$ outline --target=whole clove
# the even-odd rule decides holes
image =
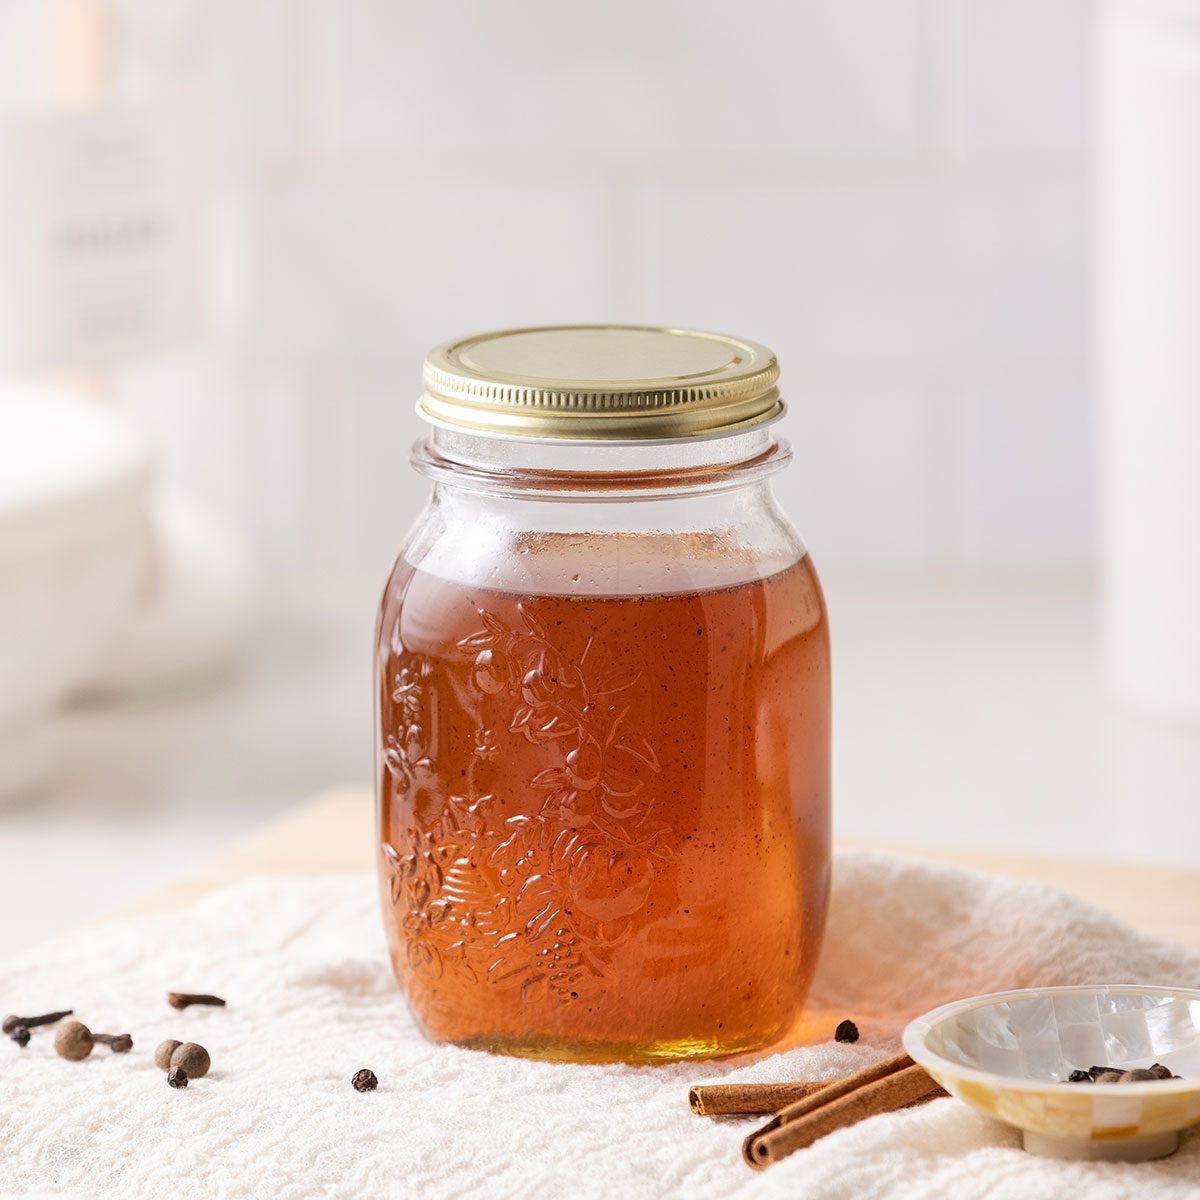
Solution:
[[[209,994],[197,994],[177,992],[170,992],[167,998],[169,1004],[178,1010],[183,1010],[193,1005],[223,1007],[227,1005],[225,1000],[217,996]]]
[[[88,1057],[96,1044],[107,1044],[114,1053],[127,1053],[133,1048],[133,1038],[128,1034],[94,1034],[80,1021],[69,1021],[62,1025],[56,1033],[55,1042],[56,1052],[62,1057],[71,1061],[80,1061]]]
[[[21,1027],[29,1029],[49,1024],[54,1024],[66,1017],[73,1015],[73,1010],[64,1010],[31,1017],[24,1017],[12,1015],[6,1017],[0,1026],[0,1031],[7,1035],[11,1036],[14,1031]]]
[[[1120,1082],[1133,1082],[1156,1081],[1160,1077],[1150,1070],[1146,1069],[1131,1069],[1124,1072]]]
[[[352,1085],[356,1091],[363,1093],[375,1090],[378,1086],[378,1080],[373,1071],[364,1068],[356,1072],[352,1078]]]
[[[167,1075],[167,1081],[169,1086],[174,1089],[181,1089],[188,1087],[189,1077],[186,1071],[178,1067],[172,1067]]]
[[[1076,1083],[1094,1082],[1107,1084],[1129,1082],[1144,1082],[1182,1078],[1162,1064],[1156,1063],[1148,1068],[1136,1068],[1128,1069],[1103,1065],[1094,1065],[1088,1069],[1076,1069],[1071,1071],[1065,1082]]]
[[[854,1043],[858,1041],[859,1037],[859,1031],[855,1022],[849,1019],[845,1019],[839,1023],[835,1030],[835,1041],[843,1043]]]

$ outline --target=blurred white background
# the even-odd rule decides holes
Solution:
[[[113,88],[133,96],[183,88],[202,106],[215,164],[214,280],[218,327],[200,352],[121,373],[120,392],[154,429],[167,472],[248,529],[274,567],[381,571],[423,486],[404,467],[423,352],[458,331],[568,319],[671,322],[738,331],[771,344],[784,362],[800,464],[780,487],[820,557],[870,562],[1088,563],[1092,552],[1093,407],[1088,393],[1088,75],[1091,5],[1083,0],[804,0],[794,3],[425,4],[378,0],[285,0],[232,3],[126,0]],[[24,61],[46,2],[9,3],[33,16],[1,38],[8,55]]]
[[[1092,382],[1092,42],[1099,7],[1085,0],[795,0],[791,2],[417,3],[399,0],[122,0],[110,4],[7,0],[0,7],[0,115],[9,122],[63,103],[56,21],[97,21],[95,103],[147,103],[178,118],[205,211],[203,268],[193,279],[207,317],[179,343],[105,365],[100,390],[148,432],[159,481],[192,498],[240,542],[253,563],[257,602],[252,639],[233,678],[104,705],[74,705],[63,720],[57,774],[33,798],[0,813],[0,878],[44,891],[43,913],[0,941],[32,940],[85,904],[104,909],[186,867],[246,827],[331,785],[370,783],[370,644],[376,594],[425,490],[407,466],[423,352],[448,336],[490,327],[558,321],[656,321],[731,331],[768,343],[780,356],[796,461],[778,487],[825,577],[833,620],[837,701],[836,821],[845,835],[1200,863],[1200,824],[1189,802],[1200,764],[1192,729],[1125,714],[1105,697],[1096,647],[1097,397]],[[1161,797],[1171,834],[1145,818]]]

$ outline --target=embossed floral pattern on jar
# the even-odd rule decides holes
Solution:
[[[513,628],[485,609],[479,609],[480,628],[455,643],[463,664],[459,669],[480,697],[506,697],[504,737],[551,749],[557,765],[543,767],[521,782],[522,792],[538,799],[536,811],[506,817],[501,825],[487,818],[497,807],[491,794],[448,795],[432,822],[417,821],[405,828],[399,846],[382,843],[392,904],[403,913],[408,969],[427,969],[440,976],[447,963],[475,983],[483,958],[487,959],[485,978],[495,986],[519,986],[523,1000],[544,989],[562,1003],[578,999],[581,976],[603,977],[614,947],[628,937],[648,897],[656,861],[667,852],[652,820],[653,792],[645,784],[662,770],[648,740],[636,732],[638,672],[591,682],[587,666],[590,641],[575,664],[549,643],[545,630],[524,604],[516,604],[521,626]],[[384,759],[398,797],[417,785],[417,770],[433,774],[424,722],[421,681],[432,674],[430,663],[400,654],[391,700],[400,732],[386,734]],[[473,754],[484,762],[502,752],[492,728],[475,731]],[[468,914],[464,897],[474,897]]]

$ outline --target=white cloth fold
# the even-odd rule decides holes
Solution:
[[[58,1060],[46,1032],[24,1049],[0,1042],[0,1194],[123,1198],[502,1197],[802,1197],[807,1200],[1041,1199],[1084,1193],[1091,1200],[1194,1198],[1200,1191],[1200,1136],[1190,1133],[1176,1156],[1150,1164],[1072,1164],[1032,1158],[1019,1149],[1017,1134],[948,1099],[846,1129],[758,1175],[743,1165],[738,1148],[754,1120],[699,1118],[686,1106],[687,1087],[702,1081],[834,1078],[893,1049],[904,1020],[948,999],[1003,987],[1072,982],[1137,981],[1200,987],[1200,955],[1143,938],[1094,908],[1043,886],[873,855],[852,853],[837,860],[831,921],[805,1030],[816,1043],[748,1060],[643,1068],[537,1063],[433,1045],[416,1034],[387,965],[373,880],[365,876],[256,879],[216,894],[177,914],[108,923],[58,939],[0,967],[0,1011],[25,1013],[72,1005],[93,1030],[134,1034],[134,1053],[119,1057],[100,1047],[83,1064]],[[201,1041],[213,1055],[213,1072],[184,1091],[172,1091],[152,1062],[153,1047],[166,1037]],[[226,1009],[170,1010],[164,994],[184,988],[217,991],[231,1001]],[[863,1033],[856,1046],[829,1041],[839,1019],[854,1017]],[[349,1080],[360,1066],[377,1072],[379,1091],[358,1095]]]

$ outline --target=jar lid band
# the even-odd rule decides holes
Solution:
[[[579,440],[668,440],[732,432],[774,420],[784,409],[776,384],[780,371],[774,354],[761,344],[721,334],[651,326],[575,325],[505,330],[452,340],[435,348],[426,358],[423,375],[425,389],[417,411],[434,424],[493,436]]]

